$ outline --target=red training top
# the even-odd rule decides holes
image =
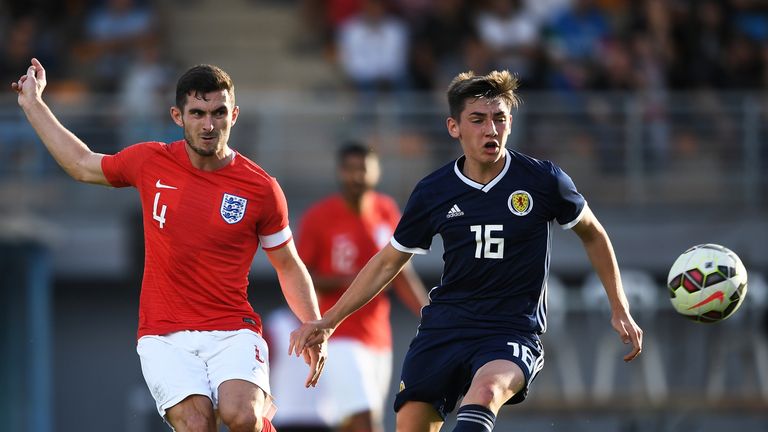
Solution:
[[[280,248],[291,239],[286,199],[276,180],[256,164],[237,152],[229,165],[212,172],[203,171],[193,167],[186,152],[185,141],[177,141],[169,144],[154,142],[136,144],[102,160],[102,169],[107,180],[115,187],[135,186],[139,192],[143,215],[145,250],[145,264],[140,300],[138,336],[160,335],[182,330],[233,330],[248,328],[261,332],[261,320],[248,301],[247,292],[250,266],[260,243],[265,250]]]
[[[369,260],[375,254],[388,243],[400,217],[400,212],[394,200],[389,196],[371,191],[366,194],[361,215],[353,212],[338,193],[319,202],[310,208],[303,217],[297,237],[297,246],[302,260],[316,275],[329,277],[338,276],[355,276]],[[390,303],[387,295],[378,295],[367,304],[347,318],[336,330],[332,337],[344,337],[356,339],[372,348],[379,349],[392,349],[391,331],[389,319]],[[340,285],[334,292],[326,294],[318,293],[319,304],[322,314],[334,305],[348,287]]]

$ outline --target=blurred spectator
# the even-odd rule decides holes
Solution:
[[[633,61],[627,41],[621,39],[614,39],[603,44],[602,49],[603,55],[595,65],[595,69],[589,83],[589,89],[599,91],[588,95],[587,112],[593,128],[593,134],[597,140],[597,161],[602,172],[609,173],[624,173],[625,167],[625,145],[626,139],[623,135],[624,131],[621,120],[628,115],[625,100],[618,96],[618,92],[633,93],[637,87],[637,79],[636,66]]]
[[[35,57],[51,65],[52,70],[56,71],[60,65],[58,52],[60,48],[56,41],[57,35],[47,29],[47,27],[37,15],[29,14],[9,20],[7,30],[2,32],[2,44],[0,48],[0,76],[5,84],[18,80],[19,76],[28,66],[31,57]]]
[[[362,0],[302,0],[299,9],[301,23],[306,32],[299,42],[301,48],[320,48],[332,55],[337,32],[340,26],[350,18],[360,12]]]
[[[736,31],[759,43],[766,43],[768,40],[768,4],[763,0],[731,0],[730,3],[733,8],[732,17],[733,25]]]
[[[31,57],[36,56],[43,61],[50,60],[54,67],[58,64],[56,54],[55,34],[48,31],[41,25],[39,16],[27,14],[8,21],[7,31],[2,32],[3,39],[0,48],[0,78],[4,86],[9,86],[11,82],[17,81],[22,73],[27,69]],[[23,122],[19,121],[15,118],[0,121],[0,128],[3,132],[0,136],[0,174],[31,175],[38,175],[43,170],[46,160],[33,130]]]
[[[547,28],[548,38],[547,48],[550,65],[548,84],[551,88],[568,92],[588,89],[591,84],[596,73],[596,62],[602,55],[606,43],[612,34],[608,18],[604,12],[595,4],[595,0],[574,0],[573,4],[554,17]]]
[[[83,69],[90,72],[89,82],[94,90],[111,92],[117,89],[123,72],[136,60],[140,48],[157,42],[156,38],[154,16],[151,9],[145,3],[132,0],[107,0],[104,5],[96,7],[88,13],[84,25],[84,40],[77,45],[75,51]]]
[[[542,24],[546,24],[563,11],[571,6],[574,0],[525,0],[525,8],[532,16],[536,21]]]
[[[612,174],[624,173],[625,165],[623,128],[619,126],[623,117],[628,113],[614,91],[633,91],[636,87],[636,72],[627,41],[618,35],[612,24],[621,21],[612,17],[598,0],[574,0],[573,4],[555,16],[548,27],[550,68],[549,84],[552,88],[563,91],[562,103],[580,110],[586,109],[583,118],[576,120],[579,128],[586,128],[584,146],[595,153],[595,161],[601,172]],[[623,10],[614,6],[611,11]]]
[[[573,5],[554,17],[549,28],[551,41],[551,48],[557,57],[584,62],[593,60],[599,57],[602,52],[601,48],[608,38],[612,37],[612,31],[608,17],[604,11],[598,7],[595,0],[574,0]]]
[[[763,78],[766,71],[766,64],[762,54],[768,43],[768,5],[765,1],[747,0],[730,0],[733,8],[731,17],[732,33],[727,50],[728,54],[725,59],[725,68],[728,74],[727,81],[732,85],[728,87],[743,89],[752,88],[758,88],[764,83]]]
[[[412,26],[432,11],[436,2],[433,0],[390,0],[397,13],[401,16]]]
[[[361,12],[362,6],[362,0],[326,0],[322,1],[326,6],[327,10],[325,17],[331,32],[330,35],[334,34],[336,30],[350,18]]]
[[[629,42],[623,39],[615,39],[603,44],[602,51],[603,55],[595,64],[594,73],[589,85],[590,89],[609,91],[633,91],[637,86],[638,75],[632,51]]]
[[[640,3],[633,3],[630,15],[635,18],[627,24],[635,34],[642,33],[651,50],[635,49],[635,53],[641,57],[641,63],[647,54],[653,54],[653,61],[663,74],[667,65],[674,55],[672,40],[672,34],[670,28],[672,19],[670,9],[675,6],[670,6],[666,0],[647,0]],[[666,87],[666,77],[663,83]]]
[[[414,88],[422,90],[432,90],[436,88],[446,88],[451,78],[468,68],[465,53],[472,45],[468,42],[477,40],[475,29],[470,9],[463,0],[435,0],[431,11],[422,17],[414,24],[411,54],[411,74]]]
[[[743,79],[750,74],[748,64],[750,55],[748,46],[738,46],[739,42],[734,39],[734,27],[730,17],[733,11],[733,1],[702,0],[698,2],[691,2],[682,7],[672,23],[675,54],[674,61],[666,66],[673,89],[693,90],[697,112],[705,120],[690,131],[692,145],[697,149],[697,153],[689,152],[692,157],[706,157],[721,163],[726,163],[738,154],[733,149],[733,134],[738,125],[725,100],[726,94],[718,91],[729,88],[744,88],[740,83],[731,81],[738,75]],[[754,78],[755,83],[760,81],[759,76]],[[734,48],[737,52],[728,52]]]
[[[165,142],[171,142],[180,138],[178,128],[168,120],[167,101],[172,99],[173,83],[173,71],[169,65],[164,63],[161,48],[156,45],[142,47],[135,62],[131,64],[121,81],[119,90],[120,108],[132,116],[133,121],[124,123],[121,129],[121,146],[144,141],[150,139]]]
[[[727,23],[725,5],[717,0],[704,0],[687,4],[681,4],[676,7],[671,26],[676,55],[672,64],[667,66],[671,81],[676,88],[691,89],[722,87],[724,74],[722,61],[724,57],[729,29]]]
[[[654,38],[646,32],[638,31],[632,37],[631,46],[635,59],[637,94],[639,101],[644,129],[643,142],[647,143],[645,154],[649,171],[655,171],[664,167],[669,155],[669,141],[670,132],[668,107],[669,101],[663,59],[663,48],[659,45],[653,43]]]
[[[540,74],[535,70],[540,57],[540,44],[541,28],[539,23],[526,8],[522,0],[490,0],[487,7],[477,14],[476,22],[479,38],[489,49],[489,56],[494,59],[490,67],[494,69],[506,69],[512,71],[519,76],[528,88],[538,86],[535,80]]]
[[[409,44],[408,29],[404,21],[389,12],[384,0],[363,0],[361,12],[344,23],[339,30],[337,37],[338,60],[344,74],[364,101],[371,102],[373,96],[406,89],[407,78],[407,60],[409,53]]]
[[[745,34],[737,33],[728,40],[725,50],[723,59],[724,83],[723,87],[725,88],[741,90],[759,88],[762,80],[764,66],[761,56],[761,50],[759,44],[754,39],[750,38]]]

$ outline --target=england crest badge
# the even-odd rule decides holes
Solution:
[[[224,193],[220,210],[221,217],[229,224],[234,224],[240,222],[244,216],[247,204],[247,199],[230,194]]]

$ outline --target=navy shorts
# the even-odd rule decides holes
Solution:
[[[432,404],[443,419],[455,408],[457,402],[468,390],[472,379],[479,368],[491,361],[500,359],[512,361],[520,367],[525,376],[524,388],[512,397],[506,404],[520,403],[526,398],[529,386],[543,366],[544,354],[539,338],[535,335],[511,331],[500,332],[495,330],[481,329],[438,329],[426,330],[422,329],[412,341],[403,363],[399,392],[395,398],[394,408],[396,412],[408,401],[418,401]]]

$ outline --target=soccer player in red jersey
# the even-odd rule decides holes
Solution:
[[[259,317],[247,299],[248,273],[254,255],[261,244],[277,273],[286,302],[303,322],[321,317],[309,273],[299,257],[292,240],[285,197],[276,180],[250,160],[228,146],[229,133],[240,112],[235,104],[234,85],[228,74],[216,66],[200,65],[189,69],[177,82],[176,102],[169,112],[174,122],[183,128],[184,139],[171,143],[149,142],[133,145],[113,155],[98,154],[60,124],[41,97],[47,82],[44,67],[34,58],[25,75],[12,84],[25,115],[53,157],[69,175],[78,181],[116,187],[134,186],[138,191],[142,205],[145,240],[145,267],[140,300],[137,352],[140,356],[143,374],[161,415],[176,431],[217,431],[217,417],[232,431],[273,431],[269,418],[273,412],[268,376],[268,357]],[[315,386],[325,363],[327,346],[321,343],[302,352],[310,370],[305,386]]]
[[[299,254],[311,273],[322,311],[327,310],[337,302],[360,270],[381,248],[387,245],[400,218],[400,210],[392,197],[374,190],[380,178],[380,167],[377,155],[369,148],[354,142],[342,146],[337,153],[337,173],[340,191],[316,203],[303,216],[297,238]],[[329,398],[323,402],[331,407],[338,431],[345,432],[367,431],[381,431],[384,404],[388,393],[392,369],[392,339],[390,321],[390,302],[388,296],[376,297],[340,325],[329,342],[329,353],[338,360],[326,366],[325,375],[332,385],[324,390]],[[409,264],[391,284],[402,302],[417,315],[427,303],[426,289]]]

